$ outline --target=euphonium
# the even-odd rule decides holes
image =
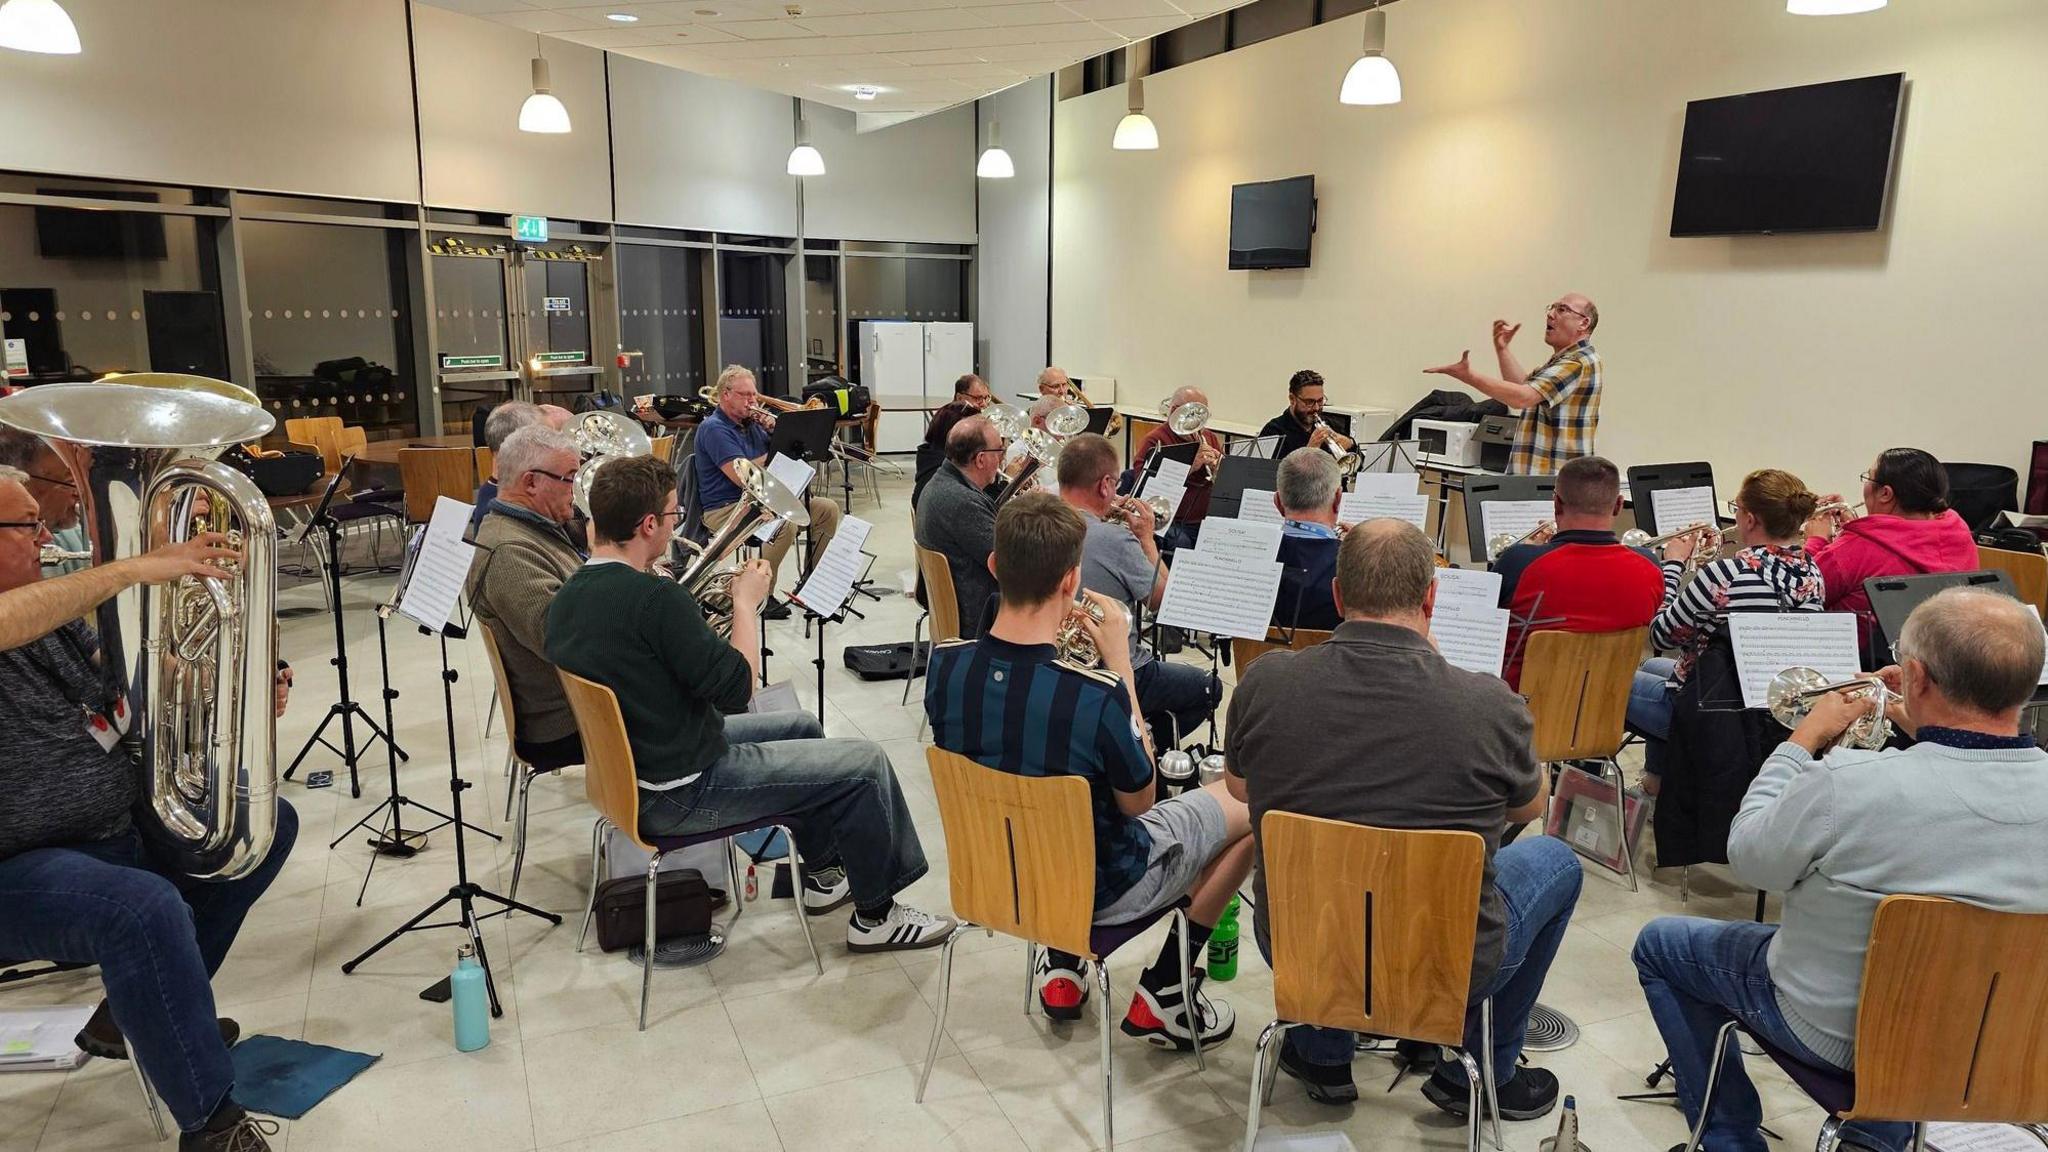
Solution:
[[[95,609],[95,621],[105,669],[126,698],[133,725],[127,739],[140,750],[143,800],[138,829],[179,871],[211,882],[238,879],[259,865],[271,849],[276,819],[276,769],[273,685],[276,672],[274,522],[268,503],[252,481],[213,458],[230,445],[257,440],[276,424],[251,394],[225,382],[166,374],[133,374],[114,382],[43,385],[0,399],[0,422],[45,437],[72,472],[94,563],[106,564],[217,530],[236,542],[243,554],[229,579],[186,577],[166,586],[131,585]]]
[[[730,588],[738,567],[724,564],[762,525],[783,520],[793,527],[806,527],[810,520],[806,502],[769,473],[742,457],[732,462],[742,491],[738,506],[708,543],[700,545],[679,534],[673,539],[695,553],[675,578],[698,602],[708,624],[723,638],[730,638],[733,618],[733,603]]]
[[[997,500],[998,506],[1020,492],[1030,489],[1038,471],[1056,462],[1061,446],[1067,438],[1086,430],[1090,418],[1087,409],[1077,405],[1068,404],[1055,408],[1046,415],[1043,428],[1026,427],[1012,440],[1010,454],[1028,454],[1029,460]]]
[[[612,459],[650,455],[652,451],[651,439],[636,421],[610,410],[594,410],[578,414],[568,428],[577,445],[580,463],[573,480],[572,499],[574,507],[586,517],[590,517],[589,494],[591,485],[599,468]]]
[[[1885,711],[1895,695],[1882,680],[1859,678],[1830,683],[1823,674],[1813,668],[1793,667],[1782,670],[1773,677],[1767,688],[1767,707],[1773,718],[1786,728],[1795,728],[1810,711],[1818,697],[1840,691],[1860,688],[1859,696],[1871,703],[1871,711],[1853,721],[1837,740],[1835,746],[1871,750],[1882,749],[1891,736],[1891,722]]]
[[[1207,425],[1212,415],[1210,408],[1205,404],[1198,401],[1187,401],[1178,406],[1173,405],[1170,397],[1161,403],[1161,410],[1166,416],[1165,422],[1170,431],[1183,438],[1197,437]],[[1214,467],[1205,465],[1203,471],[1204,476],[1213,476]]]

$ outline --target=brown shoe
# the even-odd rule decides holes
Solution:
[[[112,1018],[108,1002],[103,999],[96,1008],[92,1016],[74,1039],[75,1045],[89,1056],[112,1060],[128,1060],[129,1054],[125,1038]],[[238,1041],[240,1032],[238,1023],[229,1018],[219,1018],[217,1022],[223,1045],[231,1048]]]

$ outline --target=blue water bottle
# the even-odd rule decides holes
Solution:
[[[469,1052],[484,1048],[489,1042],[489,1009],[485,975],[471,944],[462,944],[458,950],[457,965],[450,977],[451,1002],[453,1007],[455,1040],[458,1051]]]

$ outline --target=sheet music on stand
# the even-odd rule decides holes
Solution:
[[[1489,541],[1498,536],[1522,537],[1552,519],[1553,511],[1551,502],[1544,500],[1491,500],[1480,503],[1483,538]]]
[[[1727,621],[1745,708],[1763,708],[1767,705],[1768,685],[1776,674],[1791,666],[1815,668],[1831,683],[1856,677],[1861,673],[1855,614],[1844,612],[1740,612],[1728,614]]]
[[[1273,491],[1247,488],[1242,492],[1242,500],[1237,518],[1241,520],[1279,525],[1282,519],[1275,501]]]
[[[1282,437],[1278,435],[1230,439],[1225,446],[1225,455],[1232,456],[1271,459],[1281,443]]]
[[[1431,636],[1444,659],[1456,667],[1470,671],[1500,676],[1503,669],[1510,618],[1509,610],[1489,606],[1479,607],[1455,603],[1447,607],[1440,602],[1431,619]]]
[[[1169,575],[1167,587],[1156,617],[1160,623],[1199,632],[1257,640],[1264,639],[1271,620],[1284,566],[1280,563],[1250,564],[1194,550],[1178,553]]]
[[[1338,517],[1340,522],[1353,525],[1377,518],[1388,518],[1407,522],[1426,532],[1427,507],[1429,498],[1419,493],[1398,494],[1381,491],[1354,491],[1341,493]]]
[[[851,595],[854,585],[865,569],[863,545],[873,525],[857,517],[848,516],[843,518],[837,531],[815,563],[811,572],[790,599],[814,615],[829,618],[837,616]]]
[[[1435,572],[1438,611],[1448,607],[1454,610],[1492,608],[1497,608],[1503,579],[1499,573],[1475,569],[1437,568]]]
[[[453,615],[466,581],[476,549],[463,538],[473,506],[442,495],[438,500],[418,546],[418,555],[398,606],[399,613],[434,632],[441,633]]]
[[[1253,565],[1276,562],[1284,530],[1279,525],[1239,519],[1213,518],[1204,523],[1195,551],[1231,562]]]
[[[1361,480],[1369,474],[1414,474],[1418,472],[1417,461],[1421,451],[1421,442],[1417,440],[1395,440],[1361,443],[1356,447],[1361,462],[1357,479]]]
[[[815,469],[810,463],[777,453],[769,462],[767,471],[798,496],[800,502],[805,499],[808,487],[815,475]],[[762,544],[770,543],[782,528],[787,526],[785,521],[775,519],[755,530],[751,538]]]
[[[1681,530],[1696,524],[1714,525],[1718,523],[1712,488],[1707,486],[1655,489],[1649,492],[1656,535],[1663,535]]]
[[[1140,498],[1164,497],[1170,502],[1171,509],[1166,516],[1158,518],[1155,523],[1155,535],[1163,535],[1171,526],[1175,515],[1185,497],[1187,479],[1191,471],[1187,463],[1161,456],[1155,460],[1153,473],[1141,479],[1137,493]]]
[[[1928,1124],[1925,1143],[1930,1152],[2039,1152],[2048,1147],[2048,1133],[2044,1133],[2041,1126],[2026,1126],[2010,1124],[1974,1124],[1941,1122]]]

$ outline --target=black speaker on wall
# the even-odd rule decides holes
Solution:
[[[226,380],[229,375],[219,293],[204,291],[144,291],[144,308],[150,363],[152,371],[184,373]]]

